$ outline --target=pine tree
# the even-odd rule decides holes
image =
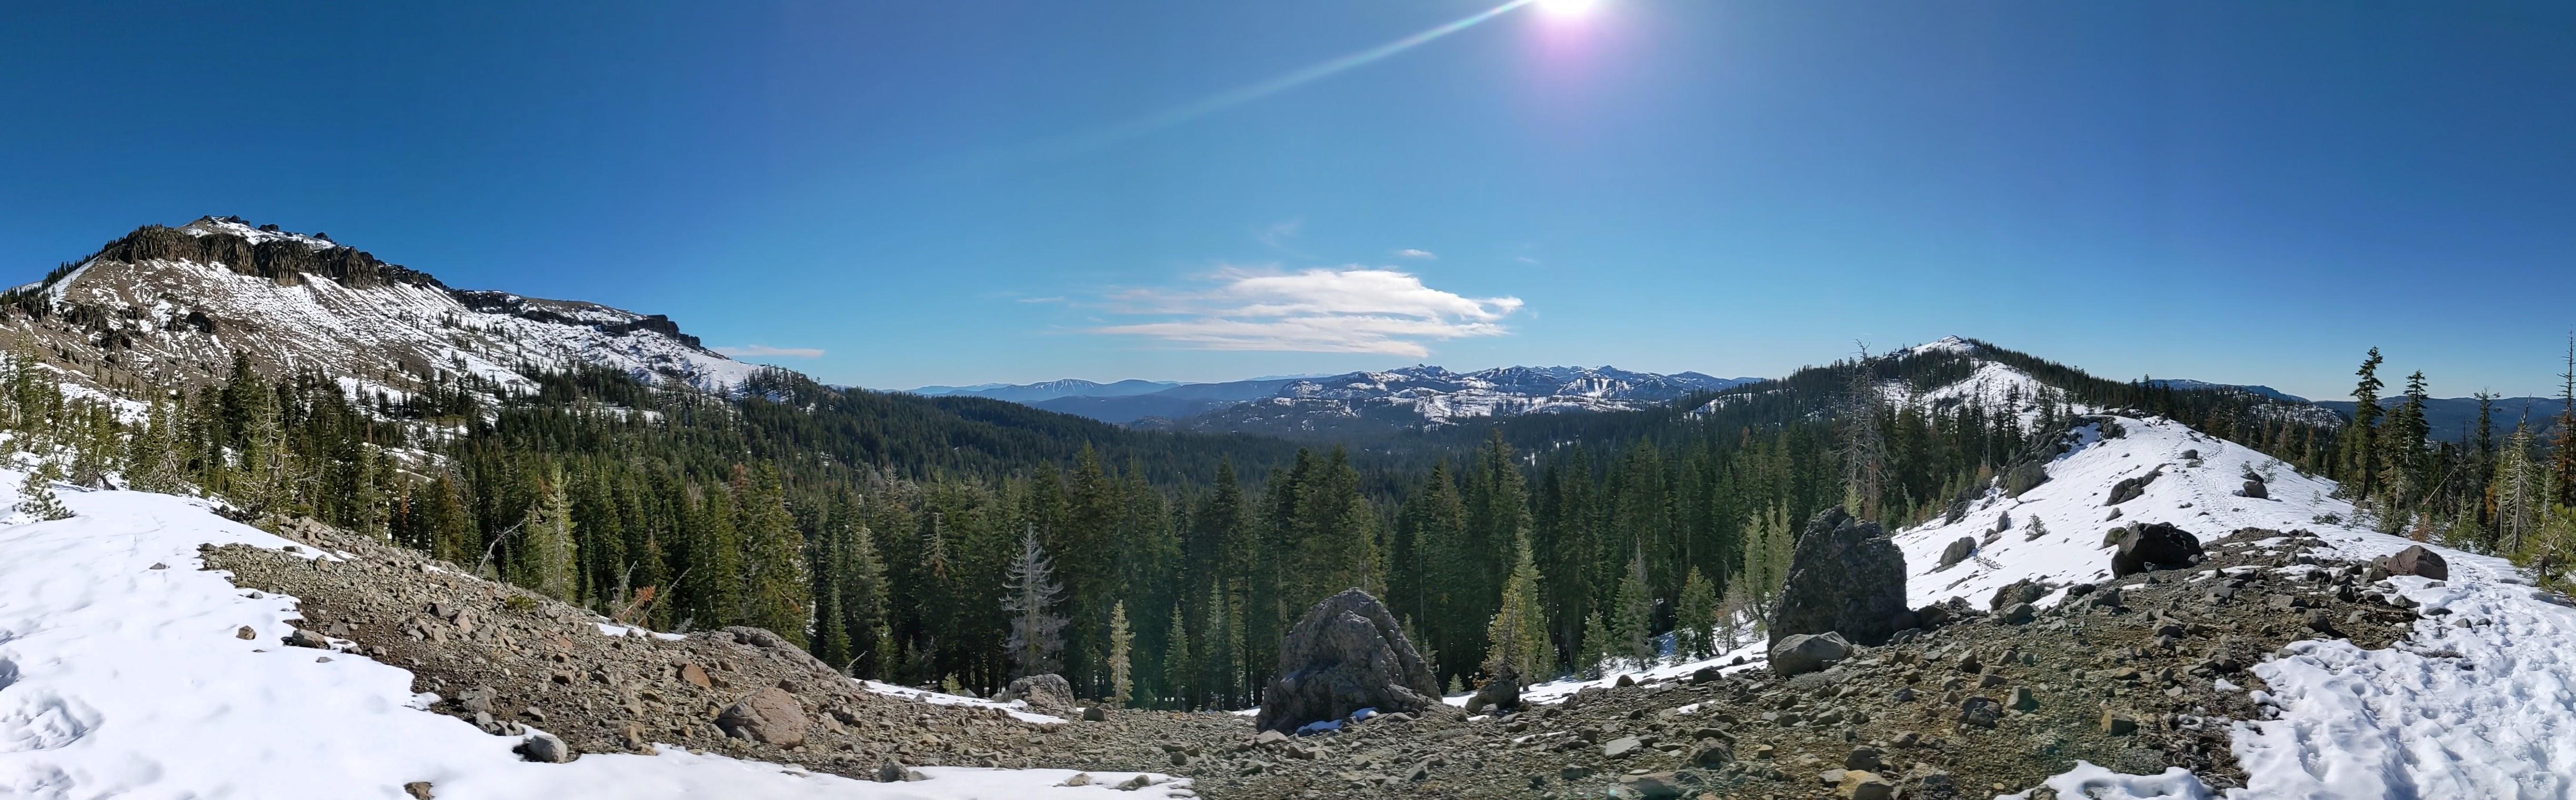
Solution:
[[[1173,605],[1169,620],[1165,654],[1163,659],[1162,692],[1165,707],[1185,710],[1195,707],[1192,675],[1196,664],[1182,606],[1177,602]]]
[[[2496,472],[2490,491],[2496,502],[2495,516],[2500,546],[2507,555],[2520,559],[2538,526],[2547,505],[2546,477],[2532,457],[2532,435],[2526,420],[2509,436],[2498,454]]]
[[[1109,667],[1111,687],[1108,704],[1114,708],[1127,708],[1133,688],[1131,653],[1134,638],[1129,626],[1123,600],[1113,604],[1109,636]]]
[[[575,534],[570,506],[566,497],[563,470],[554,465],[538,487],[535,501],[526,511],[520,524],[519,559],[511,580],[515,583],[556,599],[572,599],[575,588]]]
[[[1729,652],[1743,646],[1745,633],[1744,618],[1752,612],[1745,580],[1729,581],[1724,597],[1719,606],[1714,639],[1720,653]]]
[[[771,631],[799,645],[805,645],[811,583],[803,557],[805,547],[802,534],[786,506],[775,468],[763,467],[757,476],[746,481],[738,471],[735,490],[741,501],[738,530],[743,542],[742,596],[737,609],[741,623]]]
[[[1600,676],[1610,658],[1613,638],[1608,625],[1598,611],[1593,611],[1584,618],[1582,642],[1578,649],[1579,673],[1588,676]]]
[[[1486,634],[1489,645],[1480,669],[1490,679],[1510,674],[1523,684],[1551,675],[1553,659],[1541,603],[1541,575],[1535,564],[1528,537],[1522,534],[1515,541],[1516,556],[1513,568],[1503,586],[1499,608],[1492,616]]]
[[[2385,385],[2375,374],[2383,359],[2377,347],[2373,347],[2356,373],[2358,380],[2352,395],[2356,400],[2352,424],[2348,426],[2343,437],[2346,451],[2344,462],[2353,477],[2350,486],[2356,501],[2369,499],[2377,488],[2378,458],[2375,439],[2377,433],[2376,424],[2383,411],[2378,404],[2379,392]]]
[[[15,508],[18,514],[32,522],[55,521],[75,516],[53,491],[54,467],[49,462],[29,472],[19,490],[19,498]]]
[[[884,657],[890,644],[881,632],[886,624],[889,594],[886,570],[869,527],[854,523],[849,526],[843,561],[844,571],[837,584],[842,623],[850,632],[852,664],[875,655],[874,668],[880,670],[892,665]]]
[[[1611,620],[1612,646],[1618,648],[1617,655],[1639,670],[1649,668],[1655,659],[1652,640],[1654,600],[1648,587],[1642,555],[1633,555],[1627,574],[1617,588]]]
[[[1053,610],[1062,592],[1052,577],[1052,568],[1040,545],[1035,529],[1031,526],[1023,536],[1019,554],[1008,566],[1002,609],[1009,614],[1009,631],[1006,644],[1015,678],[1059,671],[1064,642],[1061,632],[1067,621]]]
[[[1688,571],[1676,609],[1676,623],[1674,629],[1677,649],[1691,659],[1707,659],[1716,655],[1716,630],[1719,599],[1712,584],[1704,578],[1696,567]]]

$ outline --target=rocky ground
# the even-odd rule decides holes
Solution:
[[[1945,625],[1907,633],[1822,670],[1784,679],[1763,668],[1710,669],[1684,680],[1585,691],[1562,703],[1472,719],[1453,709],[1379,717],[1335,733],[1308,737],[1256,736],[1250,717],[1129,710],[1058,724],[1026,723],[996,709],[934,705],[870,692],[757,630],[732,629],[677,638],[603,635],[591,613],[461,574],[398,547],[316,526],[294,526],[286,536],[352,558],[337,562],[236,546],[207,552],[208,567],[229,570],[244,589],[295,595],[315,640],[412,669],[418,689],[444,698],[431,707],[507,736],[541,728],[578,753],[644,750],[655,742],[869,778],[904,778],[903,767],[934,764],[1151,771],[1191,777],[1201,795],[1222,798],[1389,796],[1418,797],[1979,797],[2027,789],[2083,760],[2137,774],[2185,766],[2216,788],[2243,783],[2228,747],[2231,721],[2267,714],[2247,693],[2263,687],[2246,668],[2298,638],[2346,637],[2365,647],[2387,647],[2408,632],[2418,614],[2376,591],[2369,565],[2319,561],[2312,538],[2252,528],[2209,543],[2204,564],[2120,578],[2028,615],[1961,611]]]

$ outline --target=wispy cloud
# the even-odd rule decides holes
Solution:
[[[1109,313],[1164,319],[1094,328],[1095,333],[1146,337],[1189,349],[1219,350],[1378,353],[1414,357],[1428,356],[1426,342],[1508,333],[1502,321],[1525,305],[1516,297],[1472,298],[1426,286],[1417,275],[1391,269],[1356,266],[1284,272],[1271,268],[1225,268],[1207,278],[1216,285],[1198,292],[1140,288],[1109,296]]]
[[[1301,233],[1304,222],[1302,218],[1296,218],[1273,223],[1256,232],[1255,238],[1265,245],[1283,250],[1288,249],[1287,243]]]
[[[714,352],[730,357],[739,358],[764,357],[790,357],[811,358],[824,356],[825,350],[817,348],[777,347],[755,344],[740,346],[723,346],[711,348]]]
[[[1035,297],[1017,298],[1016,302],[1033,304],[1060,303],[1066,302],[1067,298],[1060,296],[1048,296],[1046,297]]]
[[[1395,255],[1401,258],[1423,260],[1437,260],[1437,255],[1430,251],[1411,248],[1407,248],[1395,251]]]

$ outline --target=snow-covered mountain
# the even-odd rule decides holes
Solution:
[[[239,355],[270,371],[314,370],[354,387],[403,388],[434,377],[479,376],[507,386],[525,385],[515,367],[606,366],[652,380],[676,380],[705,390],[739,383],[760,368],[709,351],[667,319],[584,302],[532,298],[501,292],[451,289],[430,275],[386,262],[320,234],[299,234],[228,218],[205,217],[176,228],[146,225],[44,280],[10,290],[6,300],[34,312],[9,324],[55,365],[94,384],[192,385],[217,377]]]
[[[1435,366],[1423,365],[1392,370],[1355,372],[1327,378],[1288,381],[1269,396],[1207,412],[1186,423],[1202,429],[1308,431],[1366,419],[1402,427],[1435,427],[1473,418],[1533,414],[1639,410],[1701,393],[1719,391],[1759,380],[1754,378],[1719,378],[1696,372],[1656,374],[1601,367],[1507,367],[1462,373]]]
[[[910,389],[910,393],[928,396],[947,396],[952,395],[975,396],[1026,404],[1066,397],[1122,397],[1155,393],[1181,385],[1181,382],[1129,379],[1106,383],[1080,379],[1060,379],[1027,384],[982,384],[971,386],[926,386]]]

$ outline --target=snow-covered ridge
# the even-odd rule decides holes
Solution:
[[[657,754],[590,753],[566,764],[529,763],[512,751],[519,737],[487,735],[464,720],[422,709],[436,698],[412,693],[410,672],[354,654],[278,645],[300,615],[296,598],[238,589],[222,573],[201,570],[200,544],[239,544],[283,550],[290,542],[213,514],[201,501],[138,492],[83,492],[57,488],[77,516],[57,521],[0,525],[0,797],[51,800],[106,797],[404,798],[404,783],[428,781],[437,797],[450,799],[679,798],[939,800],[1001,797],[1058,800],[1186,796],[1187,782],[1161,782],[1130,793],[1108,788],[1132,773],[1095,773],[1101,785],[1061,787],[1073,770],[922,767],[926,781],[885,784],[852,780],[799,767],[661,747]],[[23,472],[0,468],[0,503],[14,505]]]
[[[708,391],[738,385],[760,368],[709,351],[667,319],[582,302],[535,299],[499,292],[452,290],[427,275],[381,262],[319,236],[254,227],[235,219],[204,218],[176,230],[190,238],[235,237],[254,244],[284,241],[306,244],[311,257],[218,245],[173,247],[170,229],[146,229],[120,241],[47,287],[56,305],[98,309],[80,325],[54,317],[32,321],[36,333],[73,350],[95,349],[101,330],[117,344],[112,352],[118,368],[158,385],[185,385],[205,380],[227,367],[236,351],[273,370],[315,370],[342,382],[397,388],[431,376],[475,375],[511,387],[525,386],[517,366],[559,369],[580,365],[610,367],[649,381],[675,380]],[[258,255],[264,264],[259,270],[206,257],[225,253]],[[332,272],[298,272],[309,264],[329,267]]]

